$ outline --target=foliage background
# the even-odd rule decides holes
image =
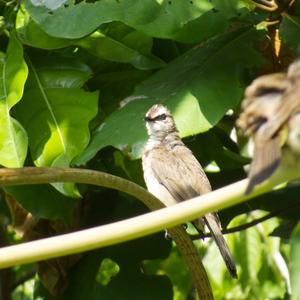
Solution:
[[[247,142],[234,127],[245,87],[258,75],[283,70],[297,57],[299,51],[300,27],[300,6],[292,1],[209,0],[142,0],[99,0],[93,1],[63,0],[0,1],[0,66],[1,70],[0,93],[0,164],[4,167],[43,166],[82,166],[115,174],[143,185],[140,157],[147,138],[142,117],[153,103],[163,103],[171,109],[182,137],[203,165],[214,189],[245,178],[244,166],[248,164]],[[131,242],[70,257],[0,271],[0,292],[3,299],[153,299],[194,299],[195,295],[189,274],[173,244],[161,233]],[[239,278],[237,282],[230,279],[215,245],[208,240],[196,242],[208,272],[216,299],[300,299],[300,264],[299,253],[300,237],[298,196],[300,187],[296,182],[277,191],[262,196],[251,202],[219,212],[224,226],[236,226],[249,222],[270,212],[277,216],[249,229],[228,235],[228,242],[237,263]],[[0,202],[0,245],[2,246],[124,219],[148,211],[137,200],[116,191],[70,184],[9,187],[2,190]]]

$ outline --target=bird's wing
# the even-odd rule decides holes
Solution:
[[[251,164],[250,171],[248,175],[249,179],[249,183],[245,194],[250,193],[257,184],[261,183],[273,174],[279,165],[281,160],[281,148],[284,143],[285,123],[292,107],[287,108],[285,103],[286,99],[286,95],[291,87],[291,83],[287,79],[286,74],[280,73],[262,76],[257,79],[247,88],[242,106],[244,111],[240,116],[237,125],[243,129],[247,134],[251,136],[254,143],[254,157]]]
[[[270,137],[274,135],[287,121],[292,115],[299,112],[300,110],[300,96],[299,98],[300,90],[300,79],[299,77],[299,81],[293,83],[293,84],[282,96],[283,98],[282,103],[277,110],[269,120],[269,121],[266,127],[265,125],[264,131],[264,135]]]
[[[189,149],[182,145],[176,147],[172,150],[168,150],[159,147],[152,149],[150,155],[153,162],[151,166],[156,179],[161,183],[178,202],[189,199],[194,197],[211,191],[211,188],[208,180],[200,164]]]
[[[263,124],[260,127],[254,135],[254,140],[255,148],[254,159],[251,165],[249,176],[250,181],[245,194],[250,193],[254,186],[262,182],[271,176],[280,164],[282,151],[281,148],[286,142],[288,133],[287,124],[288,120],[295,114],[300,112],[300,82],[295,82],[292,87],[288,89],[281,97],[280,103],[269,119]]]
[[[250,193],[256,185],[261,183],[272,175],[275,171],[279,165],[281,160],[281,147],[279,139],[279,135],[267,141],[265,141],[263,145],[257,144],[255,145],[255,149],[254,158],[252,162],[250,167],[250,171],[248,175],[249,179],[249,183],[246,190],[246,194]]]
[[[183,145],[179,145],[170,150],[158,147],[151,150],[152,151],[147,154],[152,156],[152,170],[157,179],[169,192],[176,201],[183,201],[211,191],[211,186],[200,164],[189,149]],[[236,278],[237,277],[235,265],[225,240],[222,236],[220,222],[216,213],[208,213],[200,219],[192,222],[198,230],[202,231],[203,220],[208,227],[212,234],[212,236],[216,242],[221,254],[232,277]]]

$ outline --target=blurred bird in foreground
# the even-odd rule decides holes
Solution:
[[[242,112],[236,124],[251,138],[254,144],[254,156],[248,176],[249,180],[248,186],[246,190],[246,194],[250,193],[255,186],[263,182],[274,174],[280,172],[280,169],[294,168],[296,163],[300,160],[300,59],[290,65],[286,73],[276,73],[262,76],[254,80],[245,92],[245,97],[242,103]]]
[[[183,143],[180,138],[173,118],[169,110],[162,105],[154,105],[146,114],[145,118],[147,130],[149,137],[142,159],[145,182],[149,191],[167,206],[207,193],[211,191],[211,187],[207,177],[200,164],[189,149]],[[204,224],[208,227],[218,247],[230,274],[233,278],[237,277],[236,267],[221,231],[221,226],[219,218],[216,213],[208,213],[203,217],[193,222],[194,226],[200,231],[203,231]]]

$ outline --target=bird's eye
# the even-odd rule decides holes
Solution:
[[[166,118],[169,116],[165,114],[160,114],[162,115],[159,115],[155,117],[152,118],[147,116],[143,119],[147,122],[163,121],[167,119]]]
[[[162,115],[157,115],[159,116],[155,117],[155,121],[162,121],[166,119],[167,117],[167,115],[165,114],[160,114]]]
[[[284,89],[277,87],[271,87],[269,88],[263,87],[259,88],[258,88],[255,94],[256,97],[259,97],[271,94],[276,94],[280,95],[280,94],[284,93]],[[270,99],[272,99],[271,97]]]

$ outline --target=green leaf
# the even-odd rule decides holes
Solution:
[[[18,11],[16,21],[16,27],[18,36],[24,44],[29,45],[33,47],[44,49],[56,49],[66,47],[72,45],[77,40],[52,37],[42,30],[32,19],[26,10],[23,8]]]
[[[103,251],[98,251],[98,253],[92,252],[87,255],[73,268],[70,274],[70,281],[67,290],[57,299],[64,300],[71,299],[75,300],[84,299],[95,300],[99,299],[106,300],[118,299],[127,300],[141,300],[139,299],[151,300],[155,299],[160,300],[172,300],[172,287],[169,279],[164,275],[149,276],[141,272],[140,262],[135,262],[130,259],[126,261],[119,261],[119,257],[112,257],[112,255]],[[109,283],[103,284],[98,280],[100,268],[103,261],[109,259],[116,262],[120,269],[119,273],[112,277]],[[35,293],[37,299],[40,297],[46,300],[52,300],[56,299],[52,296],[38,283]],[[141,249],[138,247],[134,247],[131,253],[127,253],[127,258],[131,257]],[[118,255],[123,256],[122,247],[115,246],[119,253],[113,251]]]
[[[111,145],[129,154],[133,158],[139,158],[147,138],[143,122],[144,115],[149,107],[156,103],[162,103],[168,106],[172,112],[181,136],[184,137],[206,131],[216,124],[230,108],[236,107],[243,93],[242,86],[243,77],[240,70],[259,65],[262,61],[261,56],[253,49],[251,44],[260,38],[260,34],[252,28],[246,27],[220,36],[192,49],[173,61],[166,67],[156,73],[137,87],[135,93],[135,99],[109,116],[94,133],[90,144],[84,153],[75,162],[79,164],[84,164],[90,159],[101,149],[107,145]]]
[[[120,101],[132,93],[134,89],[134,87],[150,75],[150,71],[144,71],[133,69],[131,66],[130,69],[121,68],[114,70],[102,70],[89,81],[89,85],[93,90],[98,88],[101,92],[101,98],[102,110],[106,115],[110,113],[119,108]]]
[[[177,248],[174,244],[172,250],[168,258],[163,261],[159,260],[149,260],[144,262],[144,266],[147,273],[153,275],[165,274],[169,277],[172,282],[174,295],[173,300],[186,300],[190,292],[193,288],[192,283],[191,276],[188,269],[187,269]]]
[[[291,281],[292,293],[292,297],[291,299],[295,300],[299,300],[300,298],[300,284],[299,286],[300,278],[300,259],[299,255],[300,251],[300,225],[299,223],[295,229],[294,229],[290,242],[290,262],[289,262]]]
[[[284,295],[286,288],[283,276],[278,269],[278,257],[280,257],[280,241],[277,237],[272,237],[268,234],[278,225],[278,219],[274,218],[266,221],[254,227],[231,234],[226,235],[226,239],[238,269],[238,280],[232,280],[229,276],[226,268],[215,243],[211,243],[206,251],[204,258],[204,263],[210,279],[215,299],[221,300],[224,299],[241,299],[245,300],[266,299],[285,299]],[[252,217],[244,215],[239,215],[231,222],[230,227],[240,226],[265,214],[264,212],[255,211],[251,213]],[[280,268],[284,264],[284,260],[282,259]]]
[[[102,24],[114,21],[120,21],[128,25],[153,37],[170,38],[188,22],[197,18],[212,8],[212,4],[207,0],[196,0],[192,1],[180,0],[156,0],[158,1],[151,0],[137,1],[133,0],[121,1],[102,0],[91,3],[84,1],[75,4],[72,0],[52,11],[46,7],[45,2],[26,0],[25,5],[32,18],[38,23],[45,32],[52,36],[71,39],[78,38],[88,35],[95,30]]]
[[[181,29],[174,34],[172,38],[177,41],[185,43],[197,43],[207,39],[223,32],[225,32],[229,24],[228,19],[224,14],[216,11],[211,10],[206,12],[195,20],[192,20],[185,24],[182,29]]]
[[[93,300],[110,300],[114,299],[131,300],[169,300],[173,299],[172,294],[172,286],[168,277],[163,274],[148,274],[144,267],[144,261],[160,260],[161,261],[169,255],[171,249],[172,241],[164,239],[164,233],[155,234],[124,243],[85,253],[77,264],[73,266],[69,276],[69,283],[66,287],[65,282],[59,282],[66,288],[64,292],[58,299],[63,300],[71,299],[74,300],[84,299]],[[104,223],[113,222],[145,213],[149,210],[130,196],[128,200],[124,195],[111,190],[106,190],[101,192],[89,194],[89,204],[84,207],[85,215],[80,219],[84,227],[96,226]],[[109,274],[114,274],[109,281],[103,282],[100,277],[103,271],[103,263],[109,259],[109,260],[115,263],[110,264],[111,268]],[[44,289],[40,287],[36,295],[35,300],[39,296],[46,300],[55,299],[45,293]],[[120,268],[116,273],[116,264]]]
[[[1,74],[0,89],[0,164],[6,167],[22,167],[27,153],[27,135],[21,124],[16,120],[10,116],[10,111],[13,106],[21,100],[23,93],[24,85],[27,79],[28,69],[23,57],[23,50],[21,45],[14,33],[11,33],[8,48],[5,56],[2,52],[0,55],[0,70]]]
[[[280,26],[280,35],[283,42],[293,49],[296,53],[300,54],[300,17],[295,16],[291,16],[286,14],[284,16]]]
[[[260,236],[258,230],[255,228],[251,228],[247,230],[242,232],[241,232],[235,242],[235,248],[241,251],[234,251],[241,266],[241,274],[240,278],[242,286],[246,287],[249,281],[257,282],[257,275],[261,267],[262,263],[262,245]],[[240,220],[239,223],[245,223],[250,219],[244,216],[240,216]]]
[[[143,70],[147,70],[159,68],[164,66],[164,62],[158,58],[150,54],[147,56],[135,49],[136,47],[135,45],[131,45],[133,41],[140,41],[145,36],[137,32],[132,32],[123,37],[122,40],[116,40],[99,32],[95,32],[95,33],[88,37],[77,42],[77,45],[85,49],[90,53],[96,56],[106,60],[118,62],[131,64],[138,69]]]
[[[86,92],[81,88],[91,73],[88,67],[81,63],[65,59],[61,60],[48,58],[47,62],[37,62],[34,64],[30,62],[30,73],[22,102],[16,108],[16,113],[19,119],[21,120],[28,132],[29,138],[29,144],[32,158],[36,166],[57,166],[64,167],[69,166],[73,158],[83,151],[88,143],[90,137],[88,125],[97,112],[98,92]],[[69,191],[65,190],[64,192],[71,196],[74,195],[72,187]]]
[[[251,208],[257,208],[265,210],[272,212],[281,212],[280,217],[286,219],[291,219],[297,220],[299,216],[300,210],[299,202],[298,197],[300,189],[300,186],[296,184],[292,184],[285,187],[286,188],[276,190],[271,192],[257,197],[251,201]],[[281,201],[284,197],[285,201]]]
[[[238,15],[238,11],[242,8],[249,7],[249,1],[245,0],[214,0],[213,3],[215,8],[225,15],[229,18]]]
[[[68,198],[55,190],[51,185],[38,185],[28,186],[24,185],[22,186],[6,187],[5,191],[13,195],[16,199],[24,208],[35,216],[41,218],[55,220],[61,220],[67,223],[71,223],[72,218],[74,213],[73,209],[77,202],[75,199]]]
[[[32,0],[32,3],[35,5],[43,5],[43,4],[48,8],[54,10],[58,8],[67,2],[67,0],[43,0],[42,2],[39,0]]]

